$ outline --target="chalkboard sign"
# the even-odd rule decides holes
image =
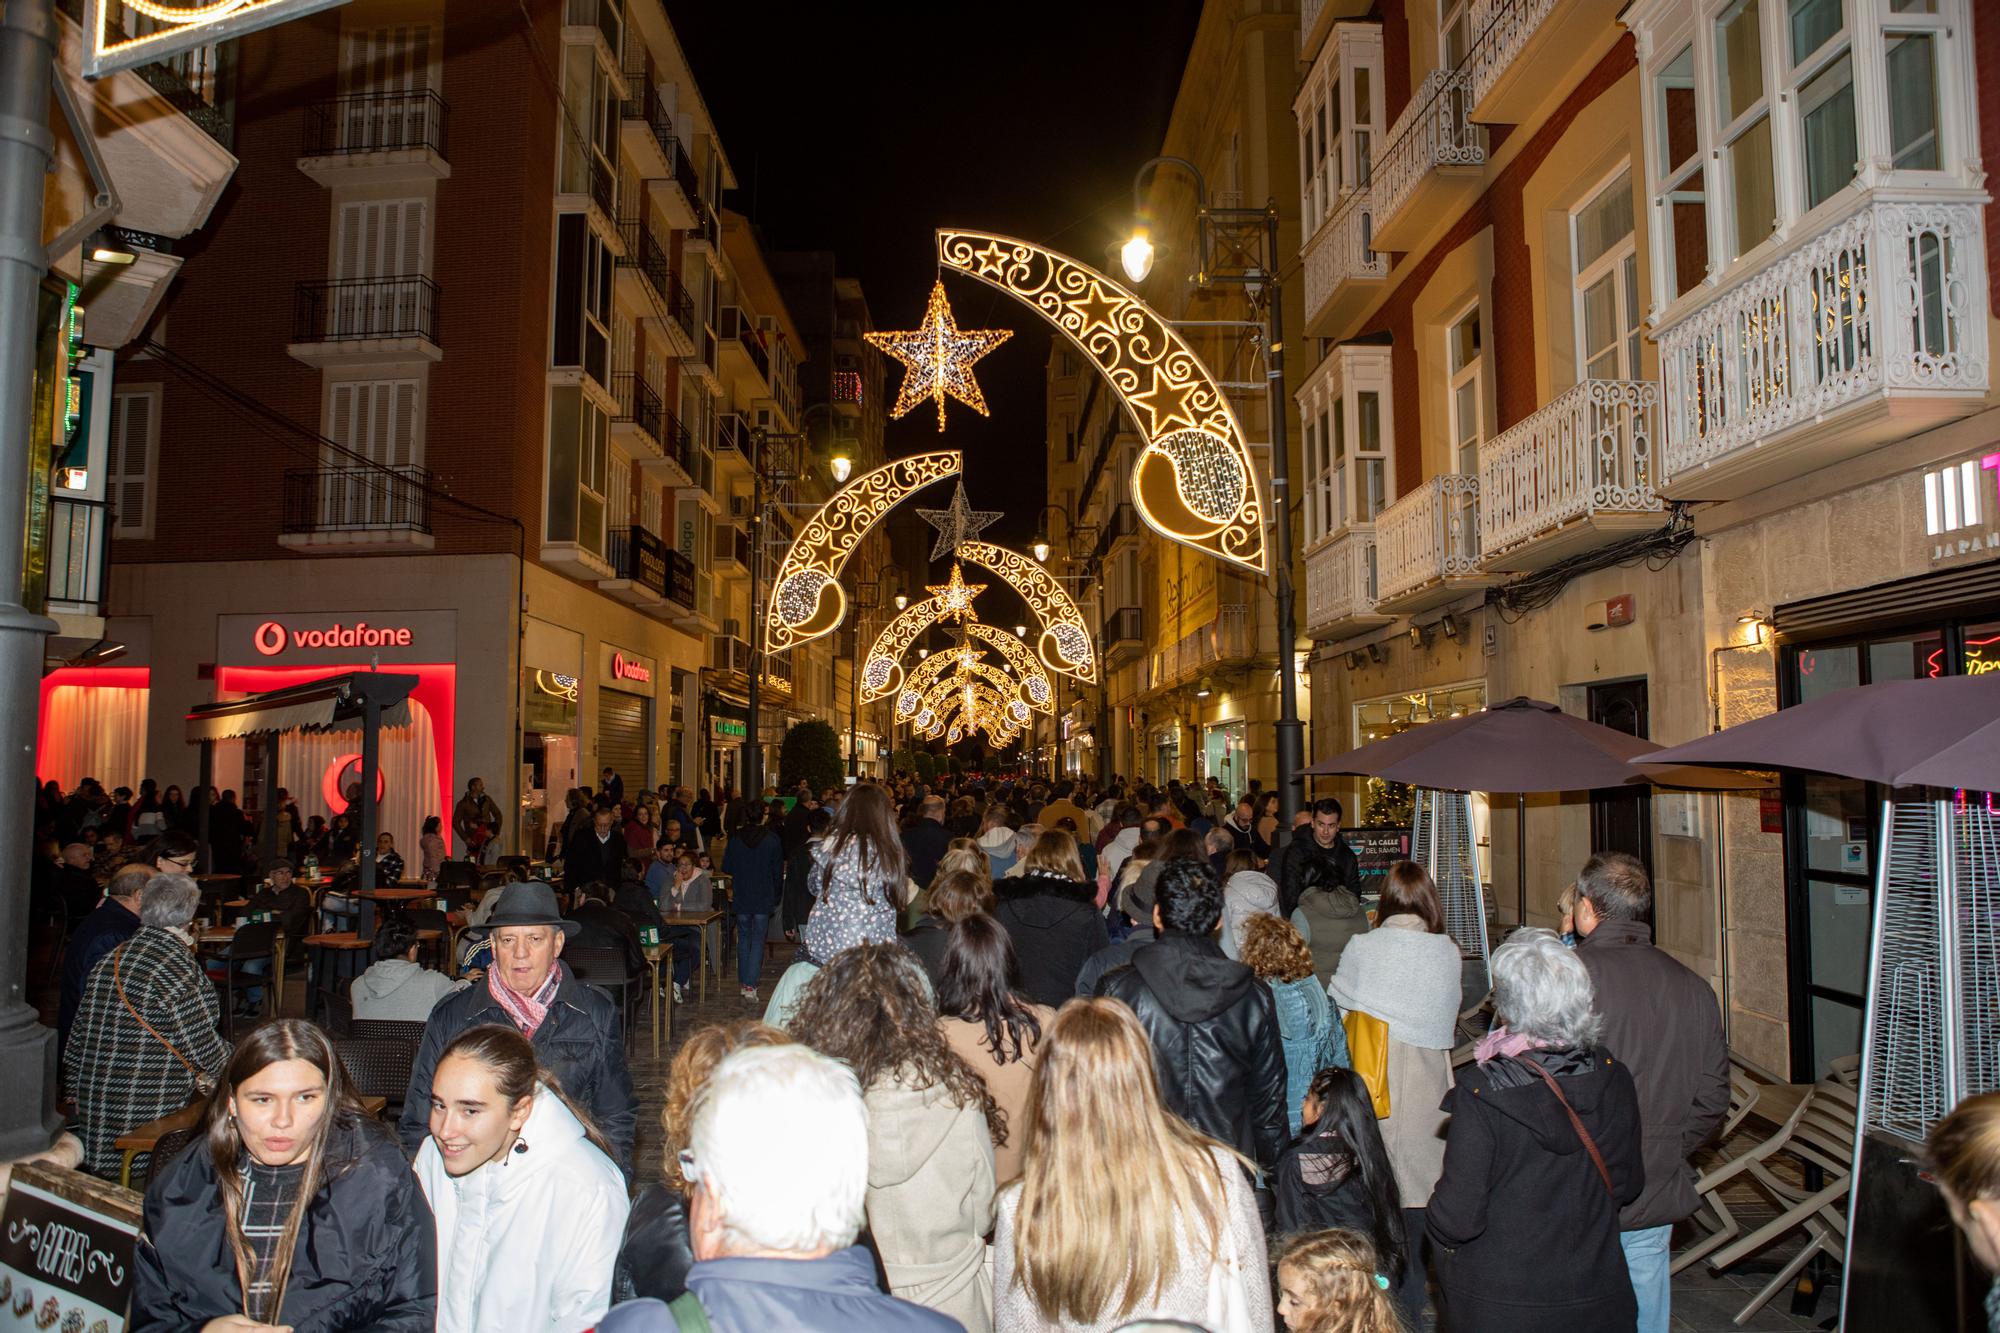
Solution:
[[[139,1195],[60,1169],[28,1165],[15,1173],[0,1220],[0,1329],[34,1330],[38,1333],[112,1333],[125,1327],[131,1284],[131,1267],[139,1221]]]
[[[1344,830],[1343,836],[1358,858],[1365,893],[1374,894],[1379,887],[1374,881],[1386,875],[1392,864],[1399,860],[1409,859],[1412,830],[1407,827],[1363,827]]]

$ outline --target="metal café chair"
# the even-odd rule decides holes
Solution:
[[[393,1118],[400,1115],[418,1050],[418,1042],[401,1037],[368,1037],[351,1036],[333,1038],[333,1046],[348,1076],[350,1086],[357,1096],[379,1095],[386,1100],[385,1115]]]
[[[221,990],[225,1034],[234,1037],[234,993],[239,972],[247,976],[257,975],[241,967],[243,963],[264,960],[268,965],[260,983],[263,989],[262,1008],[267,1012],[275,1012],[275,988],[283,984],[283,980],[270,965],[274,962],[276,933],[281,928],[278,922],[249,922],[238,926],[227,946],[216,958],[222,964],[223,976],[217,987]]]
[[[629,1040],[636,1010],[633,994],[635,988],[642,993],[645,989],[640,979],[627,971],[627,960],[622,949],[581,945],[565,948],[562,957],[579,981],[609,991],[614,991],[625,1026],[625,1034]]]

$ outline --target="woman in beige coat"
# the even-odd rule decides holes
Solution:
[[[838,953],[809,981],[788,1026],[795,1037],[848,1065],[860,1081],[869,1113],[868,1224],[893,1294],[957,1319],[971,1333],[990,1333],[993,1323],[991,1283],[985,1261],[985,1237],[992,1228],[995,1185],[993,1141],[1006,1138],[1005,1119],[979,1075],[945,1042],[920,964],[908,950],[895,943],[865,943]]]
[[[1041,1036],[1054,1016],[1052,1008],[1034,1004],[1018,993],[1019,969],[1010,935],[993,917],[982,913],[960,919],[949,926],[936,994],[940,1028],[953,1050],[980,1076],[1004,1116],[1007,1135],[994,1144],[996,1177],[1002,1188],[1019,1177],[1022,1169],[1023,1119],[1039,1057]]]
[[[1404,1311],[1423,1310],[1428,1243],[1424,1242],[1424,1208],[1443,1170],[1447,1116],[1438,1108],[1451,1085],[1450,1061],[1461,997],[1461,955],[1446,929],[1437,888],[1426,871],[1408,860],[1393,864],[1383,884],[1375,929],[1353,937],[1346,946],[1327,991],[1343,1013],[1355,1009],[1385,1020],[1389,1038],[1387,1068],[1391,1114],[1379,1123],[1404,1210],[1410,1253],[1397,1299]]]

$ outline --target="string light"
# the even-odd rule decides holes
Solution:
[[[1211,372],[1172,326],[1137,295],[1099,271],[1027,241],[987,233],[941,230],[937,235],[940,264],[991,285],[1023,302],[1060,331],[1096,365],[1140,427],[1145,440],[1131,473],[1130,490],[1139,516],[1162,536],[1263,574],[1266,570],[1265,518],[1254,469],[1239,422]]]
[[[978,539],[982,531],[1004,515],[998,511],[976,511],[969,508],[961,476],[948,507],[940,510],[919,508],[916,512],[925,521],[938,530],[938,536],[930,557],[934,561],[948,558],[961,543]]]
[[[1019,639],[993,626],[975,621],[965,626],[968,636],[987,644],[999,651],[1009,667],[1021,680],[1020,691],[1034,709],[1052,714],[1052,687],[1044,669]]]
[[[901,659],[921,633],[939,622],[944,607],[938,598],[933,597],[911,604],[879,634],[864,660],[862,702],[872,702],[898,692],[904,677]]]
[[[935,283],[921,328],[909,331],[863,333],[866,340],[905,365],[905,374],[890,417],[899,419],[928,398],[936,403],[939,432],[945,429],[947,396],[955,398],[985,417],[990,413],[971,369],[974,363],[1012,336],[1012,330],[960,331],[951,312],[942,281]]]

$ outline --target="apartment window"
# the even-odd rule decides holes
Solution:
[[[1654,80],[1656,132],[1660,156],[1657,179],[1662,183],[1658,198],[1666,239],[1662,264],[1666,289],[1678,298],[1706,278],[1709,266],[1706,180],[1699,132],[1694,52],[1689,46],[1668,62]]]
[[[1941,0],[1888,0],[1883,33],[1887,82],[1889,149],[1894,168],[1910,170],[1939,170],[1943,164],[1940,142],[1939,54],[1950,32]]]
[[[1483,397],[1483,354],[1479,307],[1476,303],[1453,322],[1447,334],[1450,410],[1449,415],[1453,470],[1461,475],[1478,476],[1478,449],[1483,437],[1482,411]]]
[[[661,525],[663,502],[663,493],[660,487],[648,484],[642,487],[639,523],[657,536],[662,532]]]
[[[1627,167],[1572,214],[1577,344],[1583,378],[1629,380],[1639,378],[1640,303],[1638,293],[1630,171]]]
[[[560,192],[580,195],[591,192],[593,174],[601,173],[615,183],[617,173],[619,124],[623,112],[607,71],[598,62],[595,46],[578,44],[564,47],[562,131],[563,135]]]
[[[154,535],[153,480],[156,474],[161,391],[157,386],[140,389],[122,390],[113,394],[106,493],[113,510],[113,536],[146,540]]]
[[[1319,426],[1321,421],[1308,411],[1303,424],[1303,451],[1305,464],[1306,498],[1306,544],[1315,543],[1330,532],[1332,477]]]
[[[342,40],[341,79],[343,90],[351,94],[377,94],[419,91],[434,87],[435,71],[432,28],[421,24],[401,24],[344,32]]]
[[[1774,232],[1778,213],[1773,166],[1769,103],[1766,95],[1759,0],[1738,0],[1720,12],[1713,25],[1717,118],[1729,189],[1728,234],[1733,259],[1753,249]]]
[[[317,493],[319,521],[324,525],[343,528],[401,526],[416,520],[412,483],[393,479],[381,470],[390,468],[407,479],[423,460],[422,383],[414,378],[372,381],[335,382],[328,386],[326,408],[327,436],[335,444],[324,449]]]
[[[334,277],[343,280],[377,279],[428,275],[428,252],[427,201],[417,198],[353,202],[340,205],[337,214]]]
[[[1471,29],[1470,0],[1442,0],[1440,7],[1440,68],[1447,70],[1457,69],[1470,53],[1472,34]]]
[[[580,213],[564,213],[557,217],[555,324],[552,339],[552,366],[568,368],[580,367],[603,387],[609,387],[610,336],[614,259]]]
[[[1798,103],[1805,207],[1809,210],[1829,198],[1853,179],[1858,158],[1852,57],[1842,20],[1841,0],[1790,0],[1787,28],[1792,83],[1799,88]]]
[[[573,543],[601,557],[605,548],[606,497],[608,490],[608,417],[578,386],[557,386],[551,390],[546,540],[553,543]]]
[[[1372,177],[1372,138],[1373,112],[1371,68],[1364,64],[1357,64],[1353,71],[1353,128],[1350,135],[1353,157],[1353,179],[1356,188],[1368,188]]]
[[[608,453],[606,488],[607,522],[609,526],[626,526],[634,521],[635,508],[631,482],[632,465],[629,457],[615,445],[610,445]]]
[[[1374,390],[1362,390],[1355,394],[1357,428],[1354,453],[1357,488],[1354,507],[1354,522],[1371,523],[1388,504],[1388,461],[1384,446],[1381,409],[1382,395]]]

